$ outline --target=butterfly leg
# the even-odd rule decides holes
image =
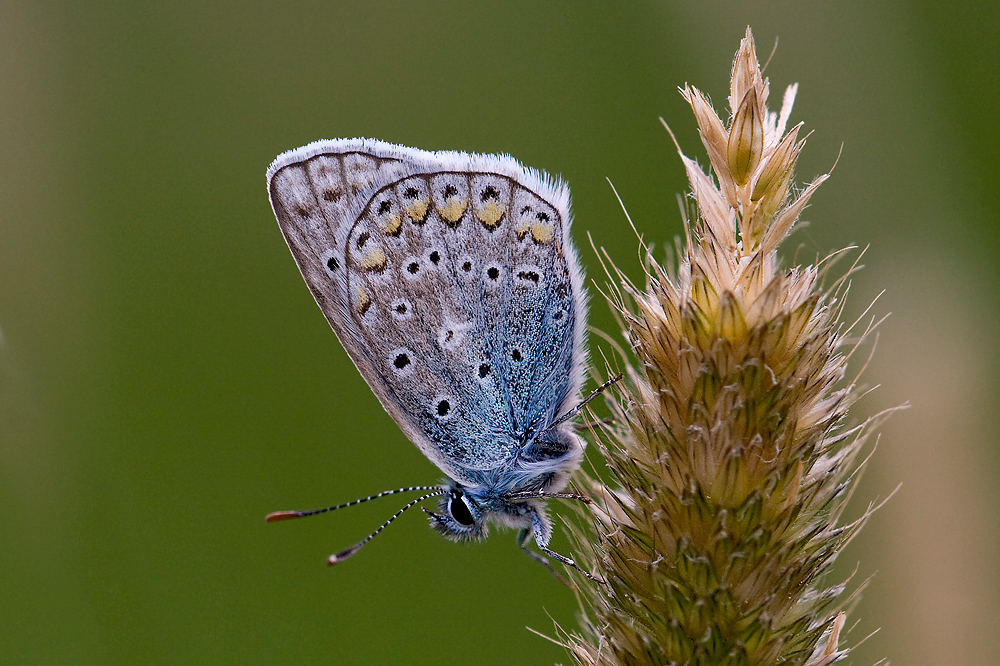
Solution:
[[[547,547],[548,538],[551,533],[551,528],[546,518],[537,511],[532,511],[532,518],[533,535],[536,545],[540,550],[551,558],[575,569],[591,580],[604,585],[604,581],[578,566],[575,561],[554,551]],[[523,537],[521,547],[538,560],[543,561],[542,556],[527,548],[528,531],[526,527],[521,533]],[[545,565],[558,577],[558,576],[546,560]]]
[[[574,424],[574,431],[579,434],[588,433],[590,430],[599,426],[609,426],[614,425],[616,421],[614,417],[607,417],[602,419],[576,424]]]
[[[517,541],[520,548],[528,555],[537,562],[543,565],[555,578],[568,587],[573,586],[555,570],[548,559],[530,548],[529,544],[532,534],[528,528],[524,528],[519,531]]]

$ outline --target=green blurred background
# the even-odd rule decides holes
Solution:
[[[603,282],[587,233],[638,279],[637,244],[605,179],[612,179],[646,239],[663,244],[681,232],[675,194],[686,190],[680,162],[657,117],[665,117],[688,154],[706,162],[691,116],[675,88],[690,81],[724,104],[731,60],[747,24],[753,27],[762,61],[780,39],[768,69],[774,106],[787,83],[801,82],[793,120],[813,131],[798,171],[805,180],[836,166],[786,250],[808,260],[849,244],[870,245],[846,310],[852,320],[885,288],[872,312],[889,317],[863,381],[880,386],[856,407],[856,418],[908,401],[913,407],[889,420],[853,505],[853,516],[904,484],[842,557],[838,573],[869,584],[851,617],[853,643],[882,627],[855,652],[854,664],[990,664],[998,613],[997,300],[998,220],[988,201],[998,179],[997,4],[973,2],[780,2],[500,3],[174,2],[168,4],[7,0],[0,13],[0,664],[548,664],[568,661],[562,649],[527,631],[576,626],[573,594],[517,550],[510,532],[471,546],[444,542],[419,514],[407,515],[351,562],[330,570],[323,558],[366,534],[400,503],[390,500],[303,522],[264,524],[267,511],[321,505],[441,477],[386,416],[336,341],[299,276],[267,204],[263,172],[277,153],[320,138],[368,136],[433,150],[501,151],[566,178],[573,189],[576,237],[591,277]],[[614,333],[607,306],[595,299],[592,324]]]

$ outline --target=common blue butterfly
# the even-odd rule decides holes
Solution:
[[[401,513],[426,498],[441,496],[439,513],[428,512],[432,526],[450,540],[484,538],[489,521],[519,529],[518,545],[547,565],[544,557],[526,548],[531,536],[542,553],[575,567],[574,562],[548,548],[553,526],[540,499],[577,496],[560,493],[581,461],[584,444],[567,421],[580,409],[578,394],[584,378],[586,303],[582,270],[570,237],[569,189],[562,181],[521,165],[510,156],[425,151],[370,139],[340,139],[316,142],[278,156],[267,171],[269,198],[283,235],[314,298],[349,355],[389,415],[416,446],[451,479],[446,484],[388,491],[364,500],[410,490],[433,490],[408,504],[366,539],[329,559],[331,565],[350,556]],[[314,514],[323,511],[271,513],[269,521]]]

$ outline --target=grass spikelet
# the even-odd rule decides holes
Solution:
[[[646,287],[635,287],[604,257],[612,282],[608,290],[635,360],[609,397],[614,423],[601,427],[597,439],[611,475],[609,484],[584,476],[577,484],[596,501],[581,510],[583,525],[573,531],[578,561],[588,564],[604,584],[575,575],[584,616],[583,631],[562,636],[577,663],[587,665],[702,664],[748,666],[769,664],[827,666],[847,655],[839,640],[846,618],[842,605],[843,584],[829,582],[827,574],[837,555],[863,523],[837,524],[859,463],[858,454],[874,424],[872,418],[853,428],[846,427],[847,412],[859,392],[844,376],[852,346],[839,322],[839,294],[821,287],[819,265],[783,267],[776,253],[826,174],[797,190],[794,185],[795,163],[804,146],[799,124],[785,131],[797,88],[789,86],[779,112],[767,109],[769,84],[762,76],[749,28],[733,63],[728,124],[723,122],[703,93],[687,85],[680,91],[694,112],[711,167],[709,174],[681,153],[695,207],[674,269],[665,268],[646,255]]]

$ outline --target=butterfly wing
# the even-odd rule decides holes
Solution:
[[[451,477],[469,483],[481,482],[483,473],[503,467],[517,453],[522,433],[549,423],[575,395],[582,380],[584,303],[581,273],[569,239],[568,190],[506,157],[427,152],[368,140],[339,140],[316,143],[280,156],[268,171],[270,198],[279,224],[306,282],[336,334],[384,407],[421,451]]]

